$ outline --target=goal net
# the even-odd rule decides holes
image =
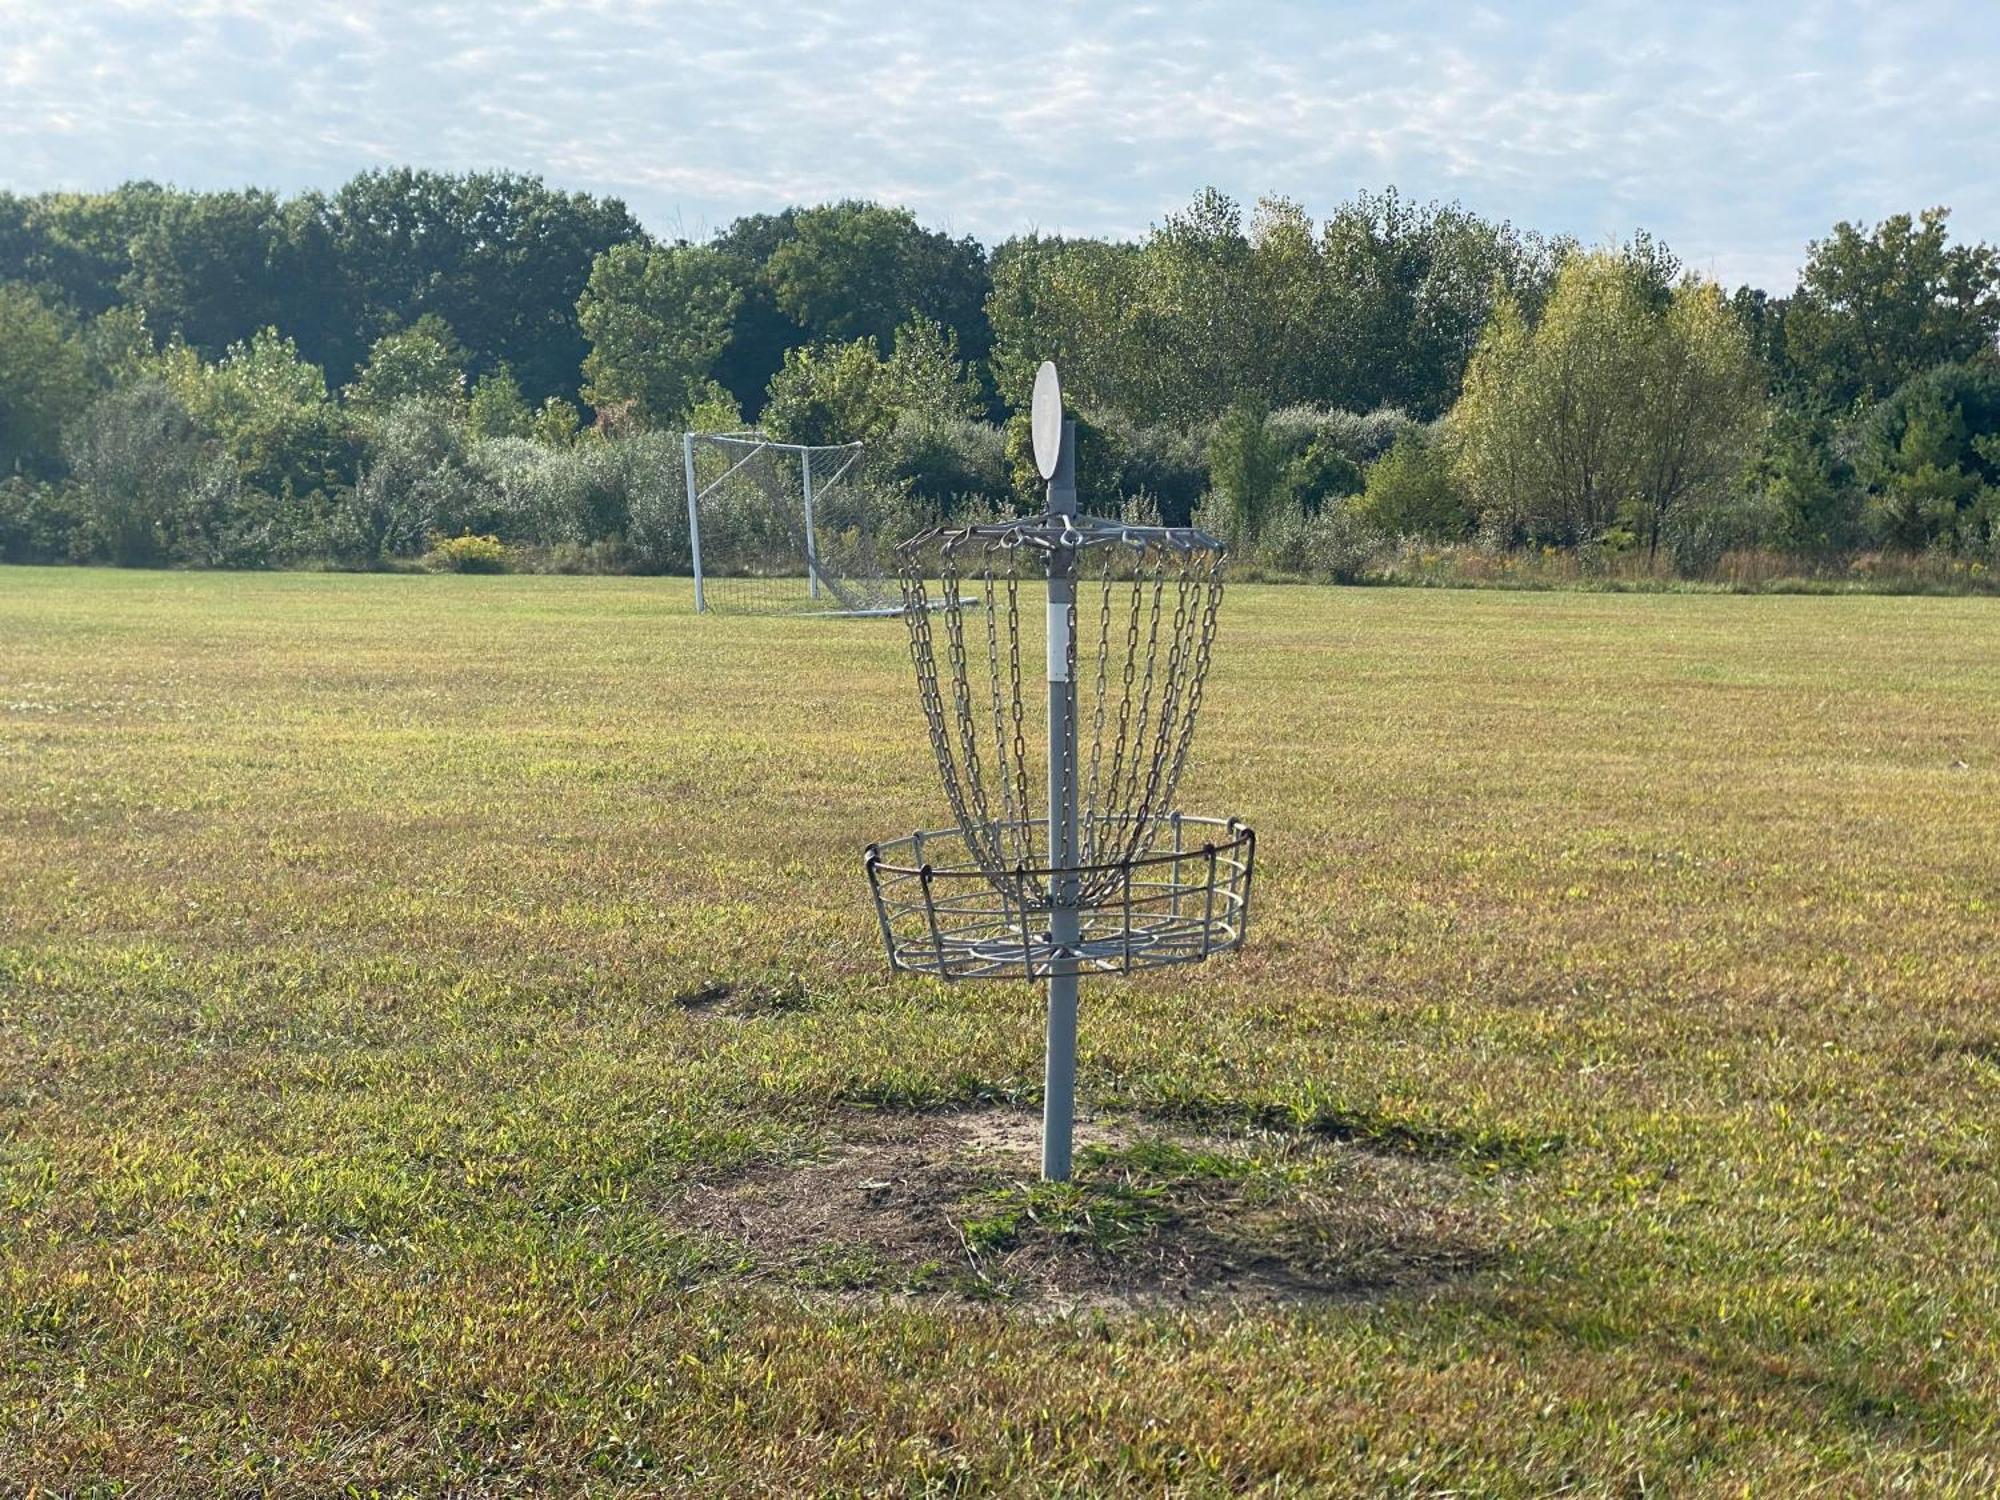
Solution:
[[[724,434],[688,433],[683,440],[697,609],[742,613],[899,613],[903,605],[893,563],[893,539],[878,536],[876,506],[859,477],[861,444],[807,445],[779,443],[759,431]]]

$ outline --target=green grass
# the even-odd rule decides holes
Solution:
[[[843,1113],[1037,1099],[1041,1045],[1033,991],[891,980],[883,971],[858,856],[870,838],[938,821],[938,798],[896,623],[694,618],[684,582],[609,579],[168,575],[0,568],[0,1491],[82,1495],[828,1493],[1993,1493],[2000,1472],[2000,613],[1989,600],[1238,589],[1228,599],[1189,808],[1250,817],[1261,837],[1252,947],[1204,970],[1094,986],[1085,999],[1080,1090],[1089,1105],[1229,1138],[1229,1150],[1088,1157],[1132,1211],[1085,1228],[1100,1241],[1148,1230],[1146,1181],[1253,1167],[1364,1222],[1403,1162],[1481,1227],[1478,1274],[1318,1303],[1057,1318],[1002,1301],[854,1296],[878,1268],[837,1246],[795,1286],[747,1276],[739,1247],[676,1226],[687,1188],[824,1149]],[[1067,1211],[1030,1189],[991,1204],[988,1220]]]

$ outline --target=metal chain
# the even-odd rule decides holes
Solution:
[[[1079,820],[1081,848],[1080,864],[1096,863],[1099,845],[1099,818],[1104,730],[1108,693],[1107,679],[1112,586],[1111,576],[1112,556],[1106,551],[1100,578],[1099,638],[1095,655],[1096,665],[1090,745],[1089,776]],[[1083,568],[1079,563],[1079,586],[1086,581]]]
[[[1018,552],[1009,553],[1009,569],[1007,584],[1009,668],[1011,701],[1013,774],[1022,818],[1015,831],[1018,839],[1016,865],[1034,868],[1040,863],[1035,856],[1033,822],[1029,812],[1027,753],[1025,737],[1020,644]],[[1029,881],[1020,894],[1024,904],[1038,904],[1043,893],[1038,882]]]
[[[1071,715],[1075,732],[1055,746],[1054,784],[1069,787],[1079,806],[1075,840],[1065,848],[1056,806],[1038,817],[1030,789],[1029,718],[1042,719],[1023,688],[1020,545],[986,539],[983,563],[960,569],[960,532],[926,553],[905,548],[902,597],[921,704],[945,791],[971,860],[1015,910],[1046,909],[1053,894],[1038,873],[1058,865],[1102,866],[1083,878],[1078,896],[1086,906],[1120,898],[1130,861],[1147,854],[1174,803],[1189,756],[1214,641],[1222,585],[1220,551],[1203,546],[1168,545],[1145,536],[1134,540],[1121,660],[1114,667],[1112,637],[1125,538],[1110,546],[1093,576],[1088,564],[1089,545],[1070,541],[1063,562],[1079,585],[1097,587],[1095,660],[1089,682],[1078,684],[1080,599],[1070,591],[1066,667],[1071,692],[1091,698]],[[985,614],[987,690],[980,694],[972,678],[966,609]],[[968,602],[962,590],[966,571],[984,588],[983,598]],[[989,750],[978,720],[990,715],[993,737]],[[1006,553],[1004,571],[992,553]]]

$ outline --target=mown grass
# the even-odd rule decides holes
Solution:
[[[1657,596],[1244,588],[1231,595],[1189,805],[1255,821],[1262,868],[1251,950],[1205,971],[1098,986],[1086,997],[1080,1086],[1086,1102],[1231,1133],[1272,1171],[1304,1131],[1447,1174],[1490,1240],[1479,1276],[1333,1302],[1052,1320],[1008,1306],[826,1295],[866,1276],[830,1249],[821,1286],[748,1280],[730,1243],[676,1227],[686,1187],[820,1149],[838,1113],[1036,1099],[1041,1045],[1032,991],[892,981],[882,970],[858,859],[869,838],[937,821],[938,804],[896,623],[696,619],[684,584],[645,580],[181,575],[0,569],[0,1490],[65,1494],[845,1492],[1990,1493],[2000,1485],[2000,615],[1989,600]]]

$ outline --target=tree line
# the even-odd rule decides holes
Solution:
[[[1990,245],[1953,241],[1944,209],[1835,228],[1809,246],[1799,286],[1782,296],[1705,281],[1649,235],[1595,248],[1390,191],[1359,194],[1320,220],[1285,198],[1244,208],[1210,189],[1133,242],[1027,235],[988,249],[881,203],[845,202],[745,216],[700,243],[655,239],[617,199],[557,191],[531,175],[366,172],[332,193],[188,192],[137,182],[106,193],[0,194],[0,559],[237,566],[394,564],[462,532],[490,533],[547,565],[668,570],[685,565],[677,433],[757,424],[792,441],[866,441],[869,483],[891,508],[937,516],[1035,503],[1021,411],[1038,361],[1056,358],[1082,423],[1081,482],[1137,513],[1212,526],[1274,571],[1353,578],[1395,546],[1621,556],[1696,574],[1743,548],[1830,559],[1883,548],[1986,568],[2000,560],[2000,261]]]

